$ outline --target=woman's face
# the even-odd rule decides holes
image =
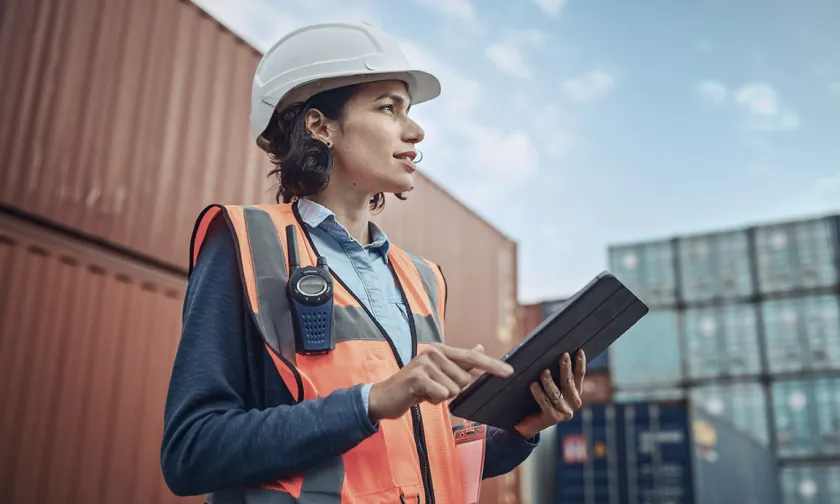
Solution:
[[[368,194],[380,192],[393,193],[405,192],[413,187],[413,174],[416,169],[413,161],[416,154],[415,145],[424,139],[424,130],[408,117],[410,98],[404,83],[397,81],[383,81],[363,84],[346,104],[343,120],[330,125],[326,129],[335,162],[335,171],[331,177],[331,185],[338,182],[344,186]]]

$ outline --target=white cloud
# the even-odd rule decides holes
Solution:
[[[518,48],[514,45],[509,43],[499,42],[488,47],[485,51],[484,55],[502,71],[512,76],[522,78],[530,78],[532,74],[531,70],[525,62]]]
[[[492,201],[506,191],[521,185],[530,180],[539,173],[540,157],[534,141],[530,134],[521,130],[506,131],[482,125],[478,120],[453,126],[452,131],[468,141],[463,159],[469,163],[475,176],[470,183],[470,193],[467,197],[471,203],[480,206],[492,203]]]
[[[526,62],[522,52],[525,47],[541,47],[545,45],[549,37],[545,32],[535,29],[521,29],[505,28],[500,41],[493,44],[486,48],[484,52],[485,57],[492,62],[501,71],[511,76],[526,79],[531,77],[533,73],[530,67]]]
[[[734,100],[744,115],[743,126],[749,130],[763,132],[770,132],[791,131],[797,129],[800,123],[799,116],[789,107],[783,104],[776,90],[767,83],[759,82],[752,82],[742,85],[734,94]]]
[[[479,208],[489,204],[504,191],[526,182],[538,173],[540,165],[540,157],[535,140],[527,131],[502,129],[486,125],[476,116],[483,98],[484,90],[481,84],[465,76],[433,55],[414,41],[400,40],[400,44],[410,62],[435,74],[442,81],[442,94],[438,99],[414,109],[414,117],[427,131],[426,139],[419,148],[428,154],[427,160],[421,163],[445,183],[461,177],[469,181],[462,187],[468,187],[469,191],[460,196],[469,204]]]
[[[739,88],[735,94],[735,101],[754,115],[765,116],[773,116],[779,113],[779,100],[776,91],[770,86],[764,83],[750,83]]]
[[[536,47],[540,47],[545,45],[548,39],[548,35],[543,31],[536,29],[524,29],[518,30],[509,28],[505,30],[506,38],[514,43],[525,44]]]
[[[567,79],[561,84],[561,88],[565,95],[574,101],[584,103],[591,102],[603,97],[611,92],[616,87],[616,81],[613,75],[605,70],[596,69],[590,71],[579,77]]]
[[[713,80],[704,80],[697,85],[697,90],[700,95],[714,105],[719,105],[725,102],[728,95],[727,87],[721,82]]]
[[[562,10],[565,5],[566,0],[534,0],[543,12],[552,17],[556,17]]]
[[[476,18],[476,12],[474,7],[469,0],[412,0],[417,4],[440,12],[446,15],[465,21],[474,21]]]
[[[483,97],[483,88],[477,81],[467,78],[442,62],[428,51],[419,45],[409,40],[401,39],[399,43],[410,63],[435,75],[441,82],[442,89],[441,96],[429,104],[433,109],[441,105],[444,109],[444,113],[452,117],[468,114],[477,109]]]

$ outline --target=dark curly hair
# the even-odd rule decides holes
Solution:
[[[292,104],[279,111],[275,111],[265,131],[257,140],[258,145],[267,152],[270,160],[276,167],[269,172],[270,177],[277,176],[279,182],[276,197],[277,202],[289,203],[296,199],[317,194],[328,185],[330,176],[334,169],[334,158],[329,147],[309,134],[305,124],[305,117],[308,110],[316,109],[332,120],[342,120],[345,110],[345,106],[358,89],[360,85],[350,85],[316,94],[306,101]],[[373,195],[370,201],[371,210],[383,209],[385,202],[384,194],[380,192]],[[402,193],[397,193],[396,197],[402,200],[406,199]]]

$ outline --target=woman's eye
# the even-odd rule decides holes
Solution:
[[[393,113],[394,111],[394,106],[392,105],[385,105],[381,107],[380,106],[380,110],[385,110]]]

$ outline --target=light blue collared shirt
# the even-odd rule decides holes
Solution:
[[[401,293],[388,264],[387,254],[390,246],[387,236],[375,223],[370,222],[371,244],[361,245],[335,218],[334,213],[322,205],[306,199],[300,199],[298,205],[300,215],[320,255],[324,256],[334,272],[359,299],[390,336],[404,365],[410,361],[412,352],[412,342],[407,310],[403,302]],[[361,389],[366,407],[371,383]]]

